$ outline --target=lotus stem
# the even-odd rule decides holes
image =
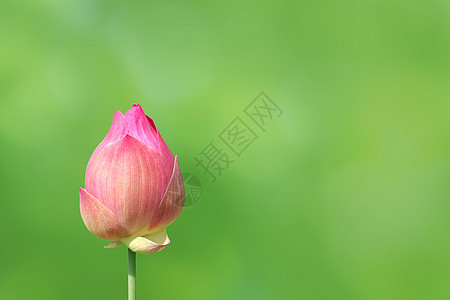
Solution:
[[[136,252],[131,251],[133,250],[128,249],[128,300],[135,300],[136,298]]]

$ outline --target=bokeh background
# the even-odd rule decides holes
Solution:
[[[138,255],[138,299],[450,299],[450,277],[450,138],[450,2],[445,0],[243,1],[218,1],[14,0],[0,3],[0,299],[126,299],[126,248],[102,249],[107,242],[91,235],[80,218],[78,187],[84,187],[84,171],[90,155],[109,129],[115,109],[124,112],[138,102],[156,123],[170,148],[178,155],[182,171],[198,174],[204,193],[196,205],[186,208],[178,220],[167,229],[173,243],[158,254]],[[193,158],[229,124],[263,90],[285,113],[274,121],[216,183],[203,176]]]

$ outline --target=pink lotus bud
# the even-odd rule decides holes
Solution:
[[[170,241],[166,233],[166,227],[172,223],[180,214],[184,205],[185,193],[183,182],[176,156],[174,157],[162,138],[152,119],[145,115],[140,105],[135,105],[124,115],[116,110],[111,127],[105,138],[94,151],[88,163],[85,180],[85,189],[80,188],[80,207],[82,219],[91,233],[100,238],[113,241],[108,247],[114,247],[124,243],[134,252],[145,253],[150,253],[162,250]]]

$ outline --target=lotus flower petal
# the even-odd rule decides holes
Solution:
[[[106,136],[103,141],[99,144],[91,156],[90,160],[89,160],[88,164],[106,147],[110,144],[118,140],[126,135],[128,131],[128,124],[125,118],[120,111],[116,110],[114,116],[112,124]]]
[[[165,247],[170,243],[170,239],[168,238],[165,227],[163,230],[149,234],[144,236],[136,237],[128,237],[121,240],[126,244],[128,248],[135,252],[146,254],[156,252],[161,250]]]
[[[174,164],[171,179],[163,198],[156,212],[153,217],[151,222],[150,229],[159,227],[163,226],[165,227],[172,223],[180,214],[183,208],[185,199],[185,191],[181,174],[179,167],[178,161],[178,157],[175,156]]]
[[[128,134],[123,138],[109,145],[94,158],[88,166],[86,173],[86,189],[114,213],[127,230],[136,235],[142,235],[148,233],[149,218],[158,207],[165,191],[160,186],[166,187],[169,182],[172,168],[167,160],[163,160],[161,154]]]
[[[153,120],[145,114],[140,105],[136,104],[123,116],[126,120],[129,127],[129,134],[134,137],[140,141],[153,148],[165,156],[169,160],[173,161],[173,155],[168,147],[162,138],[160,133]]]
[[[134,104],[132,108],[125,114],[125,119],[127,120],[129,127],[129,134],[145,144],[159,152],[160,152],[160,148],[159,141],[158,137],[159,133],[152,119],[147,116],[142,109],[140,105]]]
[[[82,218],[90,232],[99,238],[111,240],[116,240],[130,235],[130,232],[124,228],[124,227],[115,215],[99,201],[85,190],[80,187],[80,209]]]

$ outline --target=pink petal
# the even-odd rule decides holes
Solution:
[[[86,189],[113,212],[128,231],[135,235],[142,235],[148,233],[148,221],[158,207],[170,180],[172,168],[169,161],[163,157],[160,153],[129,135],[125,135],[123,138],[109,145],[94,158],[88,166],[86,173]]]
[[[144,112],[140,105],[134,104],[132,108],[126,112],[125,117],[129,125],[129,134],[145,144],[159,152],[160,152],[160,147],[158,137],[159,133],[152,119],[147,116]]]
[[[82,218],[86,226],[92,234],[100,238],[110,240],[117,240],[121,238],[129,236],[130,234],[111,211],[85,190],[80,187],[80,209]]]
[[[160,204],[158,209],[154,215],[151,220],[150,229],[161,227],[165,227],[172,223],[180,214],[184,206],[185,198],[185,190],[181,173],[179,167],[177,156],[176,155],[174,162],[172,174],[171,179],[163,198]]]
[[[125,118],[120,111],[116,110],[114,116],[112,124],[106,136],[103,141],[99,144],[91,156],[88,165],[93,159],[96,156],[106,147],[110,144],[116,141],[125,136],[128,130],[128,126],[127,122]]]

